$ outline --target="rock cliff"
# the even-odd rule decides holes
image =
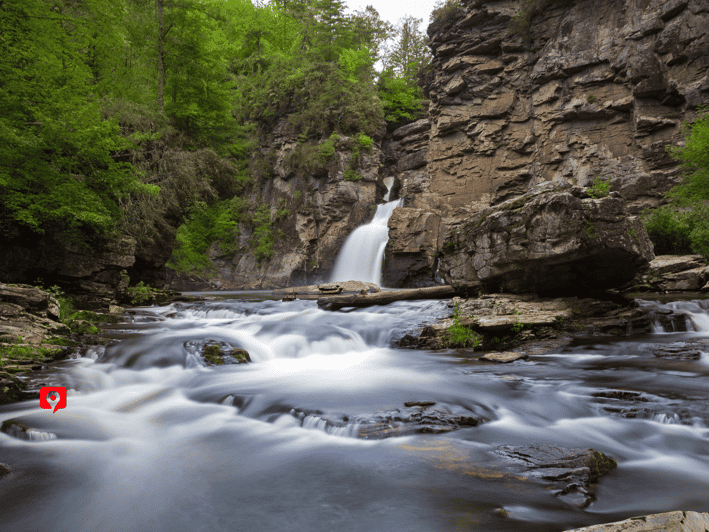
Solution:
[[[418,217],[440,217],[440,246],[451,229],[470,214],[519,196],[542,182],[555,181],[588,188],[596,178],[604,181],[625,200],[631,215],[662,202],[662,194],[679,181],[682,169],[666,154],[666,147],[682,142],[681,123],[692,119],[698,107],[709,102],[709,2],[705,0],[547,0],[463,1],[461,7],[447,9],[428,28],[434,58],[423,88],[430,99],[428,144],[416,156],[427,163],[410,170],[405,162],[397,175],[406,207],[419,209]],[[420,227],[431,222],[414,220],[410,211],[405,224],[412,230],[402,230],[401,216],[392,218],[387,262],[398,262],[420,236]],[[433,255],[428,251],[405,255],[414,272]]]
[[[386,192],[380,170],[384,157],[380,148],[381,136],[368,150],[356,147],[356,139],[336,135],[330,138],[334,151],[323,165],[315,163],[321,146],[329,139],[322,139],[315,145],[307,145],[289,130],[287,119],[283,118],[275,127],[261,151],[266,175],[260,186],[255,187],[250,203],[267,205],[272,214],[275,253],[272,257],[259,261],[253,245],[255,224],[239,224],[238,251],[234,255],[220,256],[215,245],[211,258],[218,271],[215,283],[221,289],[241,289],[278,288],[326,282],[338,252],[347,236],[358,226],[367,222]],[[357,175],[353,177],[347,175],[347,170],[356,167]],[[353,163],[354,152],[359,153],[358,162]]]

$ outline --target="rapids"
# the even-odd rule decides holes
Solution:
[[[54,530],[79,532],[314,531],[488,531],[507,530],[552,531],[670,510],[709,511],[709,321],[705,303],[641,303],[651,312],[683,308],[691,332],[668,332],[658,324],[653,334],[614,338],[589,336],[565,348],[502,366],[484,362],[471,350],[421,351],[392,348],[398,339],[451,312],[444,301],[401,302],[382,307],[336,312],[321,311],[314,301],[283,302],[243,298],[130,310],[128,321],[105,332],[112,341],[104,347],[95,347],[38,375],[32,386],[62,385],[70,389],[66,408],[53,413],[33,401],[0,407],[0,461],[11,465],[14,473],[0,480],[0,527],[3,531]],[[597,500],[583,510],[564,503],[542,484],[508,474],[492,452],[497,446],[537,444],[596,449],[618,460],[618,467],[599,481]],[[327,420],[365,420],[379,412],[403,408],[408,401],[430,401],[453,412],[485,417],[488,422],[442,434],[419,434],[370,440],[357,437],[357,423],[334,423]],[[207,367],[199,349],[208,341],[246,348],[253,363]],[[684,345],[700,354],[686,360],[675,355]]]

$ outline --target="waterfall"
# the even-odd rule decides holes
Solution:
[[[395,208],[401,205],[401,200],[396,200],[379,205],[371,222],[359,227],[348,236],[336,259],[334,269],[331,275],[331,282],[355,280],[380,284],[384,252],[388,239],[388,230],[387,223]]]

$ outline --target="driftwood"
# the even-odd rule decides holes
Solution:
[[[390,290],[373,293],[326,297],[322,297],[318,299],[317,303],[319,307],[325,310],[338,310],[345,307],[366,307],[376,305],[385,305],[396,301],[405,300],[436,299],[450,298],[456,294],[456,290],[451,286],[447,285],[414,289]]]

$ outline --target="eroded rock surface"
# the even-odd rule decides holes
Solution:
[[[701,513],[690,511],[676,511],[665,513],[634,517],[621,521],[568,530],[565,532],[705,532],[709,527],[709,513]]]
[[[663,147],[681,140],[680,127],[709,96],[709,63],[705,60],[709,41],[709,11],[702,0],[678,1],[617,2],[610,0],[526,3],[521,0],[505,2],[464,2],[464,7],[432,23],[428,29],[434,58],[425,89],[430,99],[429,193],[449,209],[456,205],[485,207],[526,192],[530,186],[543,181],[561,180],[588,187],[597,175],[629,201],[631,213],[661,201],[660,194],[678,181],[678,164],[666,155]],[[529,25],[521,27],[514,23],[523,13]]]
[[[440,405],[430,401],[414,401],[405,403],[405,407],[387,411],[351,416],[334,416],[315,411],[311,412],[295,409],[289,413],[301,421],[302,427],[319,429],[331,433],[354,436],[365,439],[381,439],[397,436],[404,436],[421,433],[434,434],[444,433],[466,427],[474,427],[489,420],[483,416],[474,414],[459,407]]]
[[[549,183],[537,187],[526,195],[478,212],[445,236],[440,271],[445,281],[458,289],[471,288],[500,289],[507,292],[521,292],[563,290],[568,293],[603,290],[625,284],[653,259],[652,245],[640,221],[629,215],[621,198],[613,195],[599,199],[589,197],[581,190],[562,184]]]
[[[682,256],[665,255],[655,257],[649,264],[647,270],[639,274],[628,286],[624,287],[625,291],[638,291],[642,292],[649,291],[659,292],[686,291],[709,291],[709,267],[706,260],[701,255],[688,255]]]
[[[504,445],[497,448],[495,454],[515,464],[522,466],[528,475],[550,483],[555,489],[555,495],[570,504],[583,508],[595,500],[595,485],[601,476],[605,475],[617,466],[617,462],[613,459],[600,452],[590,449],[571,449],[549,445],[519,446]]]

